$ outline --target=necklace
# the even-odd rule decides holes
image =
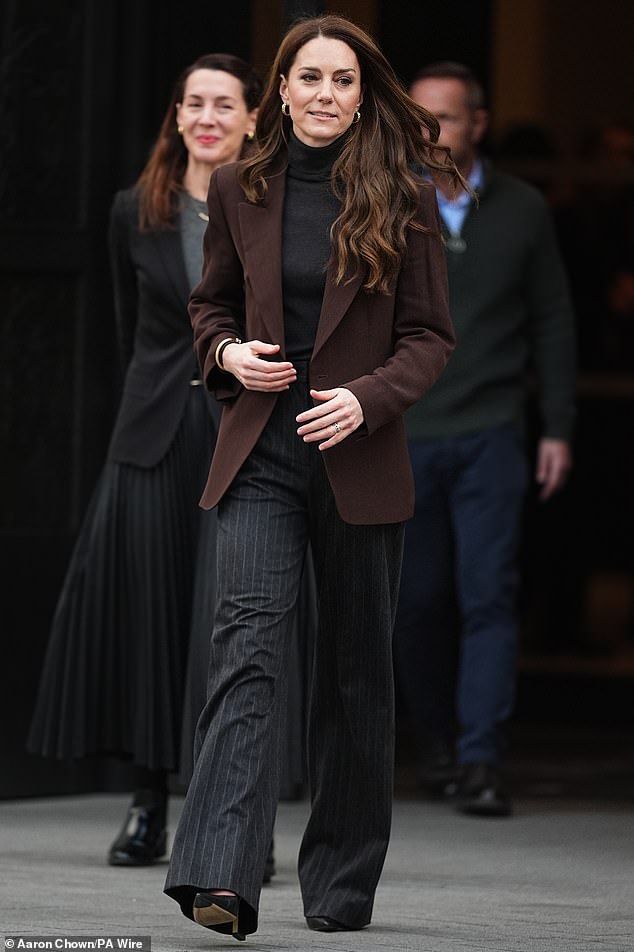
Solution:
[[[206,206],[206,201],[197,198],[189,192],[186,192],[186,202],[199,219],[205,222],[209,222],[209,216],[205,210]]]

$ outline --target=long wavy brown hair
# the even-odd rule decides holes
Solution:
[[[172,227],[179,206],[183,180],[187,166],[188,152],[177,129],[176,116],[176,105],[183,100],[187,80],[192,73],[200,69],[223,71],[235,77],[241,82],[246,106],[249,112],[258,107],[262,93],[262,83],[256,71],[240,58],[231,54],[215,53],[203,55],[185,69],[176,82],[155,143],[145,166],[137,182],[139,193],[139,226],[141,230],[167,228]],[[251,146],[246,139],[241,156],[249,153]]]
[[[290,120],[282,115],[279,88],[281,75],[288,76],[299,50],[316,36],[337,39],[347,44],[356,54],[360,67],[363,96],[361,120],[352,126],[346,142],[332,169],[332,186],[343,205],[331,231],[337,283],[341,283],[362,266],[368,269],[363,287],[387,294],[405,253],[407,228],[411,226],[424,232],[432,229],[414,219],[419,203],[421,165],[447,175],[459,186],[466,186],[446,148],[438,145],[439,125],[434,117],[410,98],[378,46],[366,32],[344,17],[326,14],[297,21],[284,36],[271,69],[258,114],[256,131],[257,151],[244,161],[239,172],[239,180],[248,201],[261,205],[267,193],[266,177],[281,155],[286,154]]]

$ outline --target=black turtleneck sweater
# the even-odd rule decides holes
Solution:
[[[291,134],[288,151],[288,166],[283,214],[282,251],[282,271],[286,356],[288,360],[309,359],[312,354],[325,286],[326,266],[331,254],[330,229],[340,210],[340,203],[333,193],[330,184],[332,166],[346,141],[344,135],[327,146],[319,148],[307,146]]]

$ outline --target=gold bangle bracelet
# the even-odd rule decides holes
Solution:
[[[236,337],[223,339],[218,345],[215,351],[215,363],[218,368],[223,371],[225,370],[222,361],[222,355],[226,346],[232,343],[242,344],[242,340]]]

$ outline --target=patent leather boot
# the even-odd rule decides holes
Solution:
[[[110,848],[108,855],[108,864],[115,866],[141,866],[150,865],[165,855],[167,846],[166,817],[166,795],[156,791],[145,789],[136,791],[121,831]]]

